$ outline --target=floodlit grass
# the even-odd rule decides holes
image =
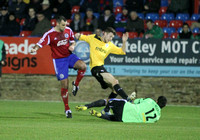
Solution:
[[[75,111],[75,106],[82,103],[71,103],[70,106],[72,110],[73,114],[73,119],[66,119],[64,112],[64,107],[62,102],[45,102],[23,101],[4,101],[0,100],[0,140],[78,140],[102,140],[148,140],[200,140],[200,107],[172,106],[168,106],[162,110],[162,114],[161,118],[157,123],[151,124],[124,123],[120,122],[112,122],[94,117],[89,114],[89,110],[79,112]],[[102,108],[97,108],[95,109],[101,111]]]

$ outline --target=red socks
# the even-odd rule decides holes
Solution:
[[[61,96],[63,100],[66,112],[68,110],[70,110],[68,103],[68,89],[62,88],[61,89]],[[86,70],[78,70],[77,79],[76,77],[75,85],[78,86],[80,81],[81,81],[84,76]]]
[[[61,96],[63,100],[66,112],[68,110],[70,110],[68,103],[68,89],[61,88]]]
[[[77,79],[76,77],[75,85],[78,86],[80,81],[81,81],[84,76],[86,70],[78,70]]]

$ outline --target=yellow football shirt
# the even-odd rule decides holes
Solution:
[[[104,65],[104,61],[106,58],[110,53],[113,54],[125,55],[126,53],[122,50],[123,49],[116,46],[111,42],[106,43],[102,41],[102,39],[98,36],[94,34],[91,35],[87,35],[89,36],[83,35],[81,35],[79,39],[80,40],[85,41],[89,44],[90,48],[90,69],[91,69],[96,66],[99,66]]]

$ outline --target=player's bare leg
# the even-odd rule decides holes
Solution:
[[[120,95],[123,99],[127,99],[128,97],[128,96],[123,90],[120,86],[118,80],[114,78],[114,76],[112,74],[108,73],[101,73],[102,76],[105,82],[107,82],[107,83],[112,85],[112,87],[116,93]]]
[[[78,69],[76,81],[73,81],[72,84],[73,87],[72,92],[75,97],[77,93],[79,88],[79,83],[82,79],[84,76],[86,69],[86,65],[82,60],[78,60],[74,65],[74,68],[77,69]]]
[[[100,73],[104,80],[104,81],[110,85],[112,85],[117,81],[113,75],[109,73]]]
[[[61,80],[61,96],[64,103],[66,116],[68,118],[72,118],[72,114],[68,104],[68,79],[65,79]]]

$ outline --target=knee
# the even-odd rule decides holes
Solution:
[[[83,62],[80,66],[80,70],[84,70],[85,71],[87,67],[85,63]]]
[[[116,79],[114,79],[112,83],[112,86],[116,86],[114,85],[119,84],[119,81]]]
[[[61,83],[61,88],[68,89],[68,84],[66,83]]]

